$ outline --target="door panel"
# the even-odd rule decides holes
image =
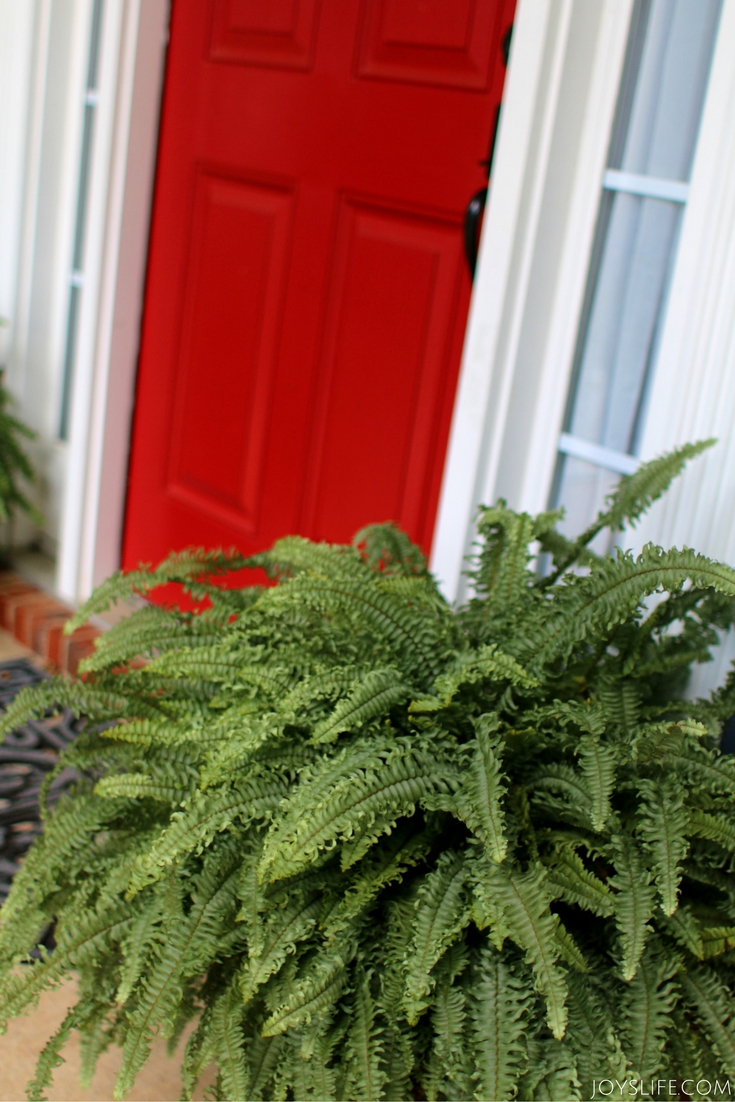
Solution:
[[[366,523],[395,519],[428,551],[431,541],[470,291],[462,254],[462,221],[467,201],[485,179],[480,162],[486,157],[503,80],[501,41],[512,19],[512,0],[183,0],[174,0],[151,236],[123,554],[124,566],[161,559],[171,550],[198,543],[257,551],[288,532],[344,541]]]
[[[178,357],[178,378],[167,494],[248,534],[256,531],[269,401],[281,322],[294,190],[235,180],[202,170],[196,182],[190,254],[186,263],[187,276],[182,347]]]
[[[364,76],[482,90],[486,88],[491,68],[496,60],[487,49],[496,16],[495,5],[481,0],[406,0],[368,0],[361,39],[359,74]]]
[[[461,249],[457,223],[344,198],[336,244],[334,271],[328,299],[328,320],[322,364],[321,392],[308,468],[307,511],[301,526],[320,539],[342,539],[345,528],[357,530],[368,516],[399,517],[415,530],[420,529],[429,468],[427,464],[442,375],[446,370],[461,274]]]
[[[213,13],[209,55],[214,60],[244,64],[306,69],[311,67],[319,0],[216,0]]]

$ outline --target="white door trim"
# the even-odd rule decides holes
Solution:
[[[519,0],[494,165],[460,375],[431,562],[446,595],[453,600],[464,596],[463,564],[474,540],[474,518],[478,505],[504,493],[515,507],[537,510],[546,505],[561,425],[567,384],[633,0]]]
[[[90,192],[85,289],[82,308],[73,397],[65,498],[63,505],[57,587],[63,597],[74,602],[84,599],[95,585],[119,566],[126,489],[129,440],[134,394],[165,51],[168,29],[168,0],[106,0],[98,116]]]

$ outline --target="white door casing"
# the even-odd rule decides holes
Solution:
[[[547,507],[608,147],[633,0],[519,0],[497,144],[437,522],[431,565],[448,599],[461,600],[467,590],[462,568],[473,543],[476,508],[504,496],[513,507],[535,512]]]
[[[168,28],[168,0],[107,0],[100,67],[99,118],[91,179],[85,283],[72,403],[68,466],[60,542],[57,587],[61,595],[72,602],[84,599],[95,586],[119,566],[127,475],[127,467],[144,286],[161,95]]]

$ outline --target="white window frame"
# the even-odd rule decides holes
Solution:
[[[463,358],[431,564],[449,599],[463,599],[467,587],[462,571],[474,538],[476,506],[504,496],[513,507],[535,512],[547,507],[561,430],[601,188],[608,182],[635,187],[641,181],[609,178],[606,161],[632,8],[632,0],[519,0],[494,170],[482,235],[477,276]],[[646,539],[690,545],[735,562],[735,436],[729,428],[735,418],[735,126],[735,0],[724,0],[690,185],[670,198],[687,202],[641,448],[643,460],[683,442],[712,435],[729,437],[688,471],[667,499],[627,541],[638,546]]]

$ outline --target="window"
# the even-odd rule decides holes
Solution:
[[[73,253],[69,281],[70,285],[59,422],[59,436],[61,440],[68,440],[74,370],[81,296],[84,283],[84,259],[87,218],[87,211],[96,113],[98,104],[98,74],[103,8],[103,0],[94,0],[93,4],[84,106],[80,161],[73,243]]]
[[[637,458],[683,212],[721,8],[721,0],[637,0],[632,20],[597,223],[565,417],[551,496],[552,504],[565,506],[564,531],[575,536],[591,522],[620,475],[635,471]]]

